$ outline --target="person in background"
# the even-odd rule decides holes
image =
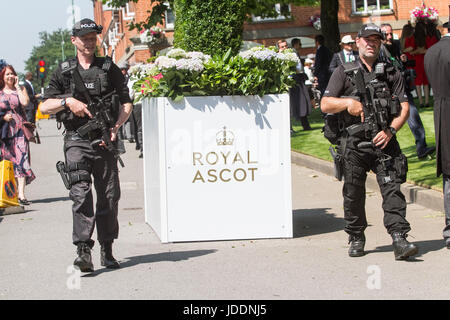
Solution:
[[[127,140],[131,143],[135,143],[135,121],[132,113],[128,119],[122,127],[120,128],[119,133],[119,137],[123,140]],[[128,86],[129,78],[128,72],[129,66],[130,65],[126,62],[119,65],[121,71],[124,76],[125,81],[125,85]]]
[[[36,113],[38,105],[38,99],[40,96],[40,94],[36,94],[33,86],[31,81],[33,80],[33,73],[28,71],[25,75],[24,87],[26,88],[30,101],[27,107],[25,108],[26,112],[27,121],[34,123],[35,123],[36,117]]]
[[[414,28],[414,35],[410,37],[405,40],[405,48],[402,53],[409,53],[414,57],[415,63],[416,78],[415,79],[416,92],[419,100],[419,103],[421,108],[429,106],[429,89],[428,80],[425,73],[424,66],[424,56],[426,52],[426,27],[424,21],[419,21]]]
[[[30,156],[29,143],[26,139],[22,129],[23,123],[26,119],[24,107],[28,105],[30,100],[24,87],[19,85],[18,77],[14,69],[11,65],[7,65],[0,73],[0,114],[2,125],[2,137],[3,144],[1,149],[3,158],[12,161],[17,182],[18,188],[18,201],[20,205],[25,206],[30,204],[25,195],[25,186],[33,181],[35,177],[30,165]]]
[[[307,117],[311,113],[312,107],[307,87],[306,88],[305,82],[307,78],[304,72],[304,68],[301,59],[300,52],[301,46],[301,42],[299,38],[294,38],[291,42],[291,46],[297,54],[299,62],[296,68],[297,72],[294,76],[297,84],[293,89],[292,93],[291,102],[295,105],[291,108],[294,110],[294,115],[296,119],[300,121],[304,131],[312,130]]]
[[[426,53],[424,62],[427,75],[433,88],[434,96],[434,116],[435,134],[437,150],[436,162],[437,168],[436,172],[438,177],[442,174],[443,178],[444,209],[445,211],[445,226],[443,232],[443,236],[447,249],[450,249],[450,54],[450,23],[448,22],[443,25],[447,32],[440,41],[431,47]]]
[[[316,51],[315,57],[314,72],[313,72],[315,79],[317,81],[319,92],[323,95],[328,83],[330,77],[329,66],[332,57],[332,53],[328,48],[324,46],[325,39],[323,35],[317,35],[315,38],[315,42],[317,50]]]
[[[330,76],[338,66],[347,62],[350,62],[355,61],[357,56],[358,56],[358,52],[353,49],[355,42],[352,38],[351,35],[345,35],[341,40],[340,44],[342,48],[342,50],[334,54],[330,63],[329,68]]]
[[[411,84],[413,81],[411,73],[407,68],[409,63],[406,54],[402,54],[400,41],[393,38],[393,30],[391,24],[385,23],[380,26],[384,36],[383,44],[380,53],[380,57],[396,66],[403,75],[405,82],[405,92],[408,98],[410,113],[407,123],[415,139],[417,157],[420,159],[424,159],[429,155],[435,152],[435,147],[428,147],[426,141],[426,136],[424,127],[419,113],[415,104],[414,99],[411,93],[412,89]]]
[[[142,126],[142,104],[143,103],[139,102],[133,105],[133,117],[135,121],[135,132],[136,146],[136,150],[140,150],[139,157],[139,158],[143,158],[143,149]],[[130,91],[130,97],[132,101],[135,99],[135,92],[133,88],[134,81],[133,80],[133,76],[131,73],[128,83],[129,93]]]

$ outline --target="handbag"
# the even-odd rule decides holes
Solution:
[[[22,130],[27,141],[35,143],[40,144],[40,138],[38,134],[36,129],[36,125],[34,123],[27,121],[23,121],[22,124]],[[13,112],[17,114],[19,116],[15,109],[13,108],[11,108]]]
[[[35,124],[32,123],[27,121],[24,121],[22,127],[22,129],[24,133],[24,135],[27,140],[27,141],[35,143],[40,143],[39,138],[39,137],[37,134],[36,128]]]

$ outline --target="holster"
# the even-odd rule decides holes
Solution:
[[[57,171],[60,173],[63,183],[67,190],[70,190],[71,186],[69,174],[66,171],[65,165],[64,162],[60,161],[59,160],[56,164]]]
[[[61,161],[57,161],[56,166],[57,170],[60,174],[64,184],[67,190],[70,190],[73,185],[81,181],[92,182],[89,171],[90,170],[88,165],[83,163],[79,163],[66,167],[65,163]],[[78,172],[80,171],[88,171],[86,172]]]
[[[329,150],[334,162],[334,174],[337,180],[342,181],[344,171],[343,168],[343,157],[338,153],[336,151],[332,145],[331,147],[330,145]]]

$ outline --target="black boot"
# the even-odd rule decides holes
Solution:
[[[79,243],[77,246],[77,252],[78,256],[75,260],[74,262],[74,266],[77,266],[80,270],[82,272],[92,272],[94,271],[94,267],[92,261],[91,252],[91,248],[85,243]]]
[[[101,243],[101,250],[100,255],[101,261],[101,265],[106,267],[107,268],[115,269],[120,268],[120,265],[118,261],[113,257],[112,252],[112,241],[106,241]]]
[[[394,232],[391,234],[393,241],[394,253],[396,261],[397,260],[404,260],[408,258],[410,256],[416,255],[418,252],[418,247],[414,244],[411,243],[406,240],[406,235],[402,233],[398,232]]]
[[[359,235],[351,235],[349,238],[350,247],[348,253],[350,257],[359,257],[364,255],[365,237],[364,233]]]

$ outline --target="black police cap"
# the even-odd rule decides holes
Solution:
[[[380,36],[381,39],[385,39],[381,30],[377,25],[372,23],[367,23],[369,24],[364,24],[359,31],[357,37],[359,38],[363,38],[367,37],[371,35],[376,35]]]
[[[72,33],[73,36],[82,36],[89,33],[94,32],[98,34],[102,33],[103,28],[101,25],[97,25],[95,22],[89,19],[86,18],[79,21],[73,26]]]

